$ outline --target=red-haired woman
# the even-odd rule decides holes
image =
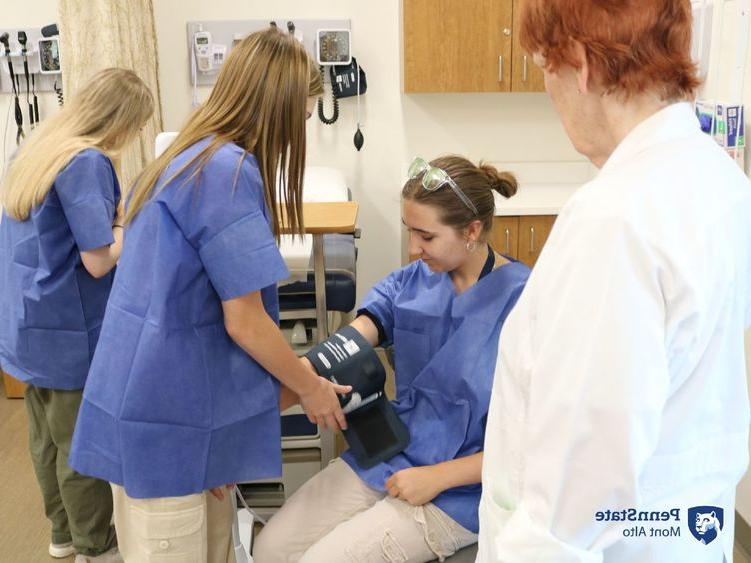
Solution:
[[[600,169],[598,176],[578,191],[563,210],[524,291],[503,329],[486,433],[478,561],[713,561],[732,560],[734,490],[747,465],[749,419],[743,332],[751,320],[751,185],[740,169],[700,128],[690,103],[699,83],[690,55],[692,18],[690,0],[526,0],[522,14],[522,42],[544,69],[547,90],[574,146]],[[716,539],[700,524],[704,513],[723,531]]]

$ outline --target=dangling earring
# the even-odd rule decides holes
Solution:
[[[477,246],[475,241],[468,240],[466,244],[466,250],[471,253],[475,251]]]

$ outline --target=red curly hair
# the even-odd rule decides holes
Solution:
[[[629,96],[647,91],[656,92],[664,100],[680,100],[692,98],[700,84],[696,66],[691,59],[692,18],[690,0],[524,0],[521,17],[521,44],[527,51],[543,55],[548,71],[555,72],[562,64],[578,68],[573,48],[573,40],[582,44],[596,80],[608,92]]]

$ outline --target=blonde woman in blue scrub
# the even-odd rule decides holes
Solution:
[[[289,275],[276,243],[283,210],[293,231],[300,232],[302,179],[305,162],[305,122],[322,87],[317,69],[300,42],[274,29],[250,35],[233,48],[207,101],[193,113],[174,142],[141,176],[128,203],[126,241],[83,400],[71,454],[71,464],[80,471],[113,483],[115,523],[122,554],[128,561],[234,561],[231,537],[233,502],[224,485],[281,476],[279,382],[298,394],[311,421],[335,429],[345,424],[336,393],[351,389],[333,385],[302,365],[279,331],[276,283]]]
[[[112,499],[107,482],[81,475],[68,466],[67,460],[82,392],[97,341],[123,238],[120,191],[115,167],[120,153],[132,142],[153,112],[153,97],[143,82],[131,71],[112,68],[100,72],[55,116],[42,123],[17,153],[0,192],[4,209],[0,231],[0,362],[6,372],[27,383],[25,401],[29,416],[29,440],[32,461],[52,528],[49,555],[59,558],[78,553],[76,561],[119,561],[114,530],[111,525]]]

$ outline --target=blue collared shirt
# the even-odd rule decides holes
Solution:
[[[361,307],[377,319],[386,338],[384,344],[394,346],[396,391],[394,409],[409,429],[411,441],[406,449],[389,460],[369,469],[361,469],[350,453],[345,451],[343,458],[368,485],[379,491],[385,491],[385,483],[391,475],[405,468],[433,465],[483,451],[486,420],[492,385],[500,330],[526,284],[530,271],[524,264],[514,261],[490,272],[465,292],[457,296],[454,284],[447,273],[434,273],[420,260],[388,275],[374,287]],[[480,483],[446,490],[431,501],[462,526],[473,532],[478,532],[478,508],[482,489]]]
[[[121,194],[114,169],[108,157],[95,149],[86,149],[77,154],[59,173],[42,203],[33,208],[28,219],[20,222],[3,213],[0,223],[0,363],[6,372],[27,383],[44,388],[68,390],[83,388],[95,349],[114,274],[110,273],[98,279],[91,276],[82,264],[80,252],[113,244],[112,224]]]
[[[277,381],[229,337],[224,325],[222,302],[260,290],[267,314],[278,320],[277,283],[289,274],[273,237],[257,160],[234,144],[223,144],[196,176],[191,161],[209,141],[200,141],[173,159],[159,182],[160,187],[126,230],[124,248],[86,388],[72,445],[70,464],[77,471],[123,485],[129,497],[140,498],[182,496],[225,484],[281,476],[280,419]]]

